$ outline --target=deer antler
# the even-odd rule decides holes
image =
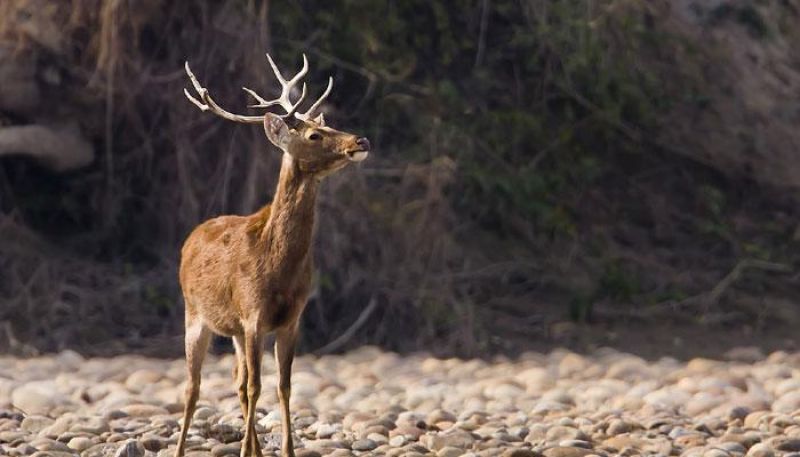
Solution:
[[[291,92],[294,87],[306,74],[308,70],[308,63],[306,55],[303,53],[303,66],[299,72],[288,81],[285,79],[269,54],[266,54],[267,58],[272,69],[282,89],[279,98],[272,100],[267,100],[260,96],[249,88],[243,87],[244,90],[256,99],[260,103],[248,106],[252,108],[266,108],[275,105],[279,105],[287,112],[280,117],[287,118],[295,114],[297,108],[305,98],[306,94],[306,84],[303,82],[301,95],[297,102],[293,104],[290,99]]]
[[[306,75],[308,70],[308,61],[305,54],[302,55],[303,59],[303,67],[292,79],[288,81],[284,78],[271,56],[267,52],[266,56],[271,67],[282,88],[281,95],[276,99],[267,101],[250,89],[242,88],[255,98],[260,103],[248,106],[252,108],[264,108],[279,104],[286,110],[286,114],[280,117],[289,117],[293,115],[296,119],[307,120],[311,118],[314,112],[328,96],[332,90],[333,78],[329,77],[328,85],[324,92],[311,106],[305,113],[300,113],[296,112],[297,108],[304,99],[306,95],[306,84],[303,83],[301,96],[296,103],[292,104],[289,98],[290,92],[300,79]]]
[[[315,111],[331,92],[333,84],[333,78],[329,77],[328,85],[324,92],[311,106],[305,113],[298,113],[297,109],[306,97],[306,83],[302,84],[301,95],[294,104],[291,100],[291,92],[298,83],[308,72],[308,59],[303,53],[303,67],[290,80],[286,80],[269,54],[266,54],[268,61],[281,87],[281,93],[278,98],[271,100],[265,99],[249,88],[242,88],[259,103],[247,106],[251,108],[266,108],[276,105],[280,106],[287,112],[279,116],[285,119],[292,117],[302,120],[309,120]],[[263,123],[263,116],[252,116],[233,114],[220,107],[211,97],[207,89],[201,85],[186,61],[185,68],[195,90],[199,96],[199,99],[191,95],[188,90],[184,89],[185,96],[194,104],[203,111],[209,111],[223,118],[237,122],[246,123]]]
[[[220,107],[211,97],[207,89],[201,85],[191,70],[188,61],[185,64],[185,69],[200,100],[191,95],[188,90],[184,88],[184,93],[189,100],[191,102],[203,111],[210,111],[219,116],[232,121],[242,123],[259,124],[264,121],[264,116],[252,116],[233,114]]]

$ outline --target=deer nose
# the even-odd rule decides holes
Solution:
[[[370,149],[370,144],[369,140],[365,137],[361,137],[356,140],[356,144],[364,151],[369,151]]]

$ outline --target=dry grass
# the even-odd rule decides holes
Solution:
[[[367,68],[323,48],[313,30],[302,40],[281,36],[267,1],[243,0],[208,2],[153,0],[7,0],[0,2],[0,46],[58,76],[40,99],[38,113],[76,120],[96,149],[96,164],[73,175],[55,177],[28,165],[0,167],[0,349],[25,353],[71,346],[98,353],[142,347],[154,341],[180,352],[181,306],[176,276],[177,253],[185,235],[196,223],[219,214],[252,212],[271,198],[280,162],[258,128],[232,125],[200,113],[183,98],[185,59],[222,105],[243,111],[246,99],[240,87],[272,88],[262,52],[269,50],[287,67],[304,50],[312,62],[312,88],[332,71],[337,80],[328,117],[334,126],[366,132],[378,149],[364,165],[328,179],[320,199],[317,250],[318,282],[305,316],[303,349],[313,351],[335,340],[337,349],[367,341],[403,351],[434,341],[441,352],[473,355],[503,347],[502,338],[545,331],[550,320],[567,320],[574,307],[579,321],[594,303],[630,314],[654,309],[660,318],[684,298],[708,291],[742,258],[773,258],[792,262],[784,232],[791,226],[791,202],[771,202],[770,192],[729,183],[714,173],[670,156],[677,147],[626,119],[623,95],[644,106],[652,103],[636,75],[595,85],[594,63],[604,70],[648,50],[621,46],[617,55],[587,38],[587,29],[535,28],[553,9],[570,7],[541,0],[526,0],[522,22],[535,39],[529,59],[542,75],[535,85],[517,80],[521,58],[492,51],[502,23],[489,23],[489,34],[481,32],[481,10],[468,11],[480,45],[474,56],[474,79],[439,85],[413,77],[427,63],[398,51],[364,37],[366,55],[386,52],[393,64],[387,69]],[[606,4],[658,17],[667,2],[592,1],[583,10],[554,17],[575,22],[589,18],[607,34],[602,43],[628,43],[626,20]],[[682,77],[696,78],[697,67],[688,64],[670,73],[686,47],[670,42],[637,62],[656,84],[669,79],[668,89],[678,91]],[[785,216],[770,228],[742,229],[734,223]],[[727,187],[720,206],[697,191]],[[796,274],[774,286],[781,295],[798,281]],[[418,122],[413,139],[403,138],[404,122]],[[482,207],[469,200],[503,192],[509,199],[483,198]],[[520,122],[513,136],[503,130],[507,122]],[[752,198],[736,197],[737,188],[754,190]],[[473,97],[449,104],[450,92]],[[525,195],[512,188],[516,184],[537,188]],[[524,169],[530,182],[513,179]],[[394,107],[392,119],[381,108]],[[453,61],[447,71],[461,71]]]
[[[0,228],[0,273],[2,284],[0,323],[5,323],[4,347],[20,352],[76,347],[99,352],[136,346],[145,340],[179,334],[182,316],[175,277],[176,254],[185,234],[199,221],[221,213],[247,213],[270,199],[280,165],[276,154],[266,144],[259,129],[229,125],[197,112],[183,97],[182,61],[187,58],[221,103],[230,107],[245,106],[240,86],[268,86],[262,52],[270,43],[266,2],[225,2],[214,6],[192,2],[75,0],[68,2],[17,0],[0,3],[0,46],[14,46],[19,56],[56,59],[64,75],[61,98],[75,103],[67,108],[98,147],[96,165],[69,179],[74,194],[90,197],[76,202],[89,226],[70,236],[57,229],[44,236],[30,229],[61,209],[54,206],[27,218],[3,216]],[[319,280],[307,314],[304,348],[312,351],[345,332],[369,303],[377,303],[370,317],[370,339],[400,348],[414,348],[421,339],[438,338],[444,328],[463,328],[453,342],[475,348],[475,312],[459,298],[447,272],[465,262],[465,253],[457,248],[451,233],[453,219],[444,189],[454,181],[455,165],[447,158],[410,165],[396,165],[379,150],[364,169],[352,170],[330,179],[320,199],[318,256]],[[446,316],[453,307],[460,310],[457,318]],[[13,178],[5,177],[7,187],[14,185]]]

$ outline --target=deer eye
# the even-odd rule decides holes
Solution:
[[[318,133],[314,132],[316,133],[311,133],[308,137],[308,139],[314,141],[318,141],[322,139],[322,136]]]

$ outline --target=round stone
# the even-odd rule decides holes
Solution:
[[[94,443],[90,438],[81,436],[71,438],[67,445],[68,447],[80,453],[92,446]]]
[[[748,457],[774,457],[775,453],[773,449],[767,445],[762,443],[757,443],[751,447],[748,451],[746,455]]]
[[[361,439],[363,440],[358,440],[354,442],[351,446],[353,450],[360,451],[369,451],[374,449],[378,447],[378,444],[374,441],[370,439]]]

